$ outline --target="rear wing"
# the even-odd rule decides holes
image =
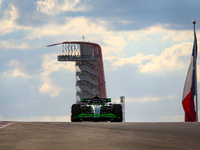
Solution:
[[[95,101],[107,102],[111,102],[111,98],[80,98],[81,103],[82,102]]]

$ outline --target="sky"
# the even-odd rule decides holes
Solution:
[[[83,41],[82,36],[85,35],[85,41],[96,43],[102,47],[107,95],[114,102],[120,102],[120,96],[125,96],[125,118],[126,122],[184,122],[184,113],[182,105],[182,99],[183,89],[192,51],[194,39],[193,25],[192,22],[196,20],[196,25],[197,41],[200,34],[200,0],[170,0],[122,0],[24,0],[0,0],[0,112],[0,121],[60,121],[65,122],[70,121],[71,109],[71,105],[76,102],[75,71],[75,62],[57,62],[57,55],[61,54],[61,45],[50,47],[46,47],[48,45],[65,41]],[[197,60],[198,66],[198,87],[200,84],[200,61]]]

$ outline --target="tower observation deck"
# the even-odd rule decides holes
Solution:
[[[107,97],[106,92],[105,78],[104,73],[103,60],[101,48],[98,44],[94,43],[80,41],[76,41],[68,42],[69,41],[50,45],[46,46],[48,47],[53,46],[61,44],[62,46],[62,54],[58,56],[58,61],[73,61],[75,62],[76,72],[76,94],[77,100],[75,101],[79,102],[81,97],[82,98],[90,98],[94,97],[94,94],[99,94],[99,97],[105,98]]]

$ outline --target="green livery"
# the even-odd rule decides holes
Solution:
[[[71,120],[72,122],[89,121],[105,121],[118,122],[122,122],[123,118],[122,117],[122,108],[121,104],[112,104],[110,98],[100,98],[96,96],[97,97],[91,98],[82,98],[80,99],[80,103],[76,104],[73,104],[71,108]]]

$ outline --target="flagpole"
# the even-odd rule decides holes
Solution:
[[[196,71],[195,75],[196,73],[196,78],[195,76],[196,80],[195,82],[196,86],[195,84],[196,88],[196,122],[198,122],[198,96],[197,83],[197,68],[195,69]],[[195,38],[196,38],[195,27],[196,21],[193,21],[194,27]],[[197,60],[197,59],[196,58],[196,60]],[[196,68],[196,65],[195,66]]]

